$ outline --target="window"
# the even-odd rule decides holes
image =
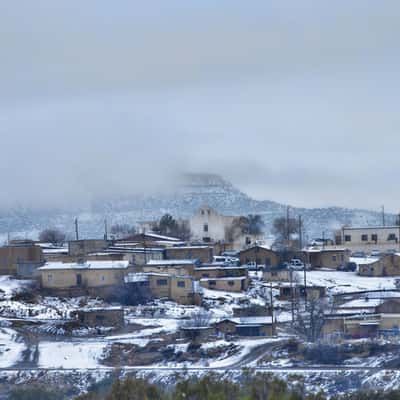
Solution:
[[[378,235],[376,234],[372,234],[371,236],[371,240],[377,242],[378,238]]]
[[[204,224],[203,229],[204,232],[208,232],[208,224]]]
[[[51,283],[53,282],[53,277],[50,273],[48,276],[48,282]]]
[[[256,258],[256,264],[259,265],[261,264],[261,259],[260,258]]]
[[[235,282],[233,281],[228,281],[228,285],[230,286],[234,286]]]
[[[335,255],[332,256],[332,261],[335,262],[337,261],[337,256]]]
[[[361,240],[364,241],[368,241],[368,235],[366,234],[362,234],[361,236]]]
[[[81,274],[77,274],[76,277],[76,282],[79,287],[82,283],[82,276]]]
[[[204,210],[201,210],[201,215],[204,215]]]
[[[157,282],[157,286],[167,286],[168,284],[168,283],[167,279],[158,279]]]
[[[247,245],[251,244],[251,238],[250,237],[246,237],[245,244],[246,242],[246,246]]]
[[[185,286],[185,281],[178,281],[177,283],[177,287],[182,288],[186,287]]]
[[[346,242],[351,242],[351,235],[345,235],[345,237],[344,237]]]
[[[95,317],[96,321],[103,321],[105,320],[105,316],[103,315],[96,315]]]
[[[214,280],[210,280],[209,282],[209,286],[215,286],[216,285],[216,281]]]
[[[270,266],[271,264],[271,260],[268,256],[265,260],[265,264],[266,266]]]
[[[203,273],[202,276],[204,278],[209,278],[209,274],[207,273]]]
[[[396,239],[396,234],[392,233],[391,232],[388,236],[388,239],[386,240],[391,241],[395,241]]]
[[[100,279],[103,283],[105,281],[105,277],[103,274]]]

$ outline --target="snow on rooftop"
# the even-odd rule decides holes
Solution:
[[[153,238],[168,241],[177,242],[181,242],[181,239],[173,237],[161,235],[150,232],[146,232],[144,235],[146,236],[153,237]]]
[[[200,260],[196,259],[187,259],[177,260],[171,259],[173,260],[149,260],[146,265],[162,266],[164,265],[168,266],[169,265],[178,265],[176,266],[183,265],[191,265],[198,264]]]
[[[372,264],[378,261],[379,261],[380,258],[378,257],[350,257],[349,261],[352,262],[356,263],[358,265],[367,265]]]
[[[199,280],[202,281],[223,281],[227,280],[231,281],[238,280],[245,280],[248,278],[245,276],[240,276],[238,277],[229,277],[211,278],[203,278]]]
[[[366,297],[359,299],[352,300],[343,304],[339,306],[340,309],[357,308],[363,308],[376,307],[382,303],[382,299],[369,299],[366,295]]]
[[[129,267],[129,261],[88,261],[90,262],[78,263],[70,263],[54,262],[50,262],[46,263],[43,267],[38,268],[38,270],[44,270],[67,269],[125,269]]]

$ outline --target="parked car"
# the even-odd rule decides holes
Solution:
[[[370,254],[371,257],[380,257],[381,255],[381,251],[377,250],[372,250]]]
[[[347,262],[347,263],[338,267],[337,270],[340,271],[351,272],[355,272],[357,269],[357,264],[354,262]]]
[[[356,251],[358,252],[353,252],[351,255],[351,257],[358,258],[366,258],[366,253],[362,251]]]
[[[303,270],[304,268],[304,264],[300,259],[294,258],[290,261],[290,268],[296,270]]]
[[[218,263],[222,263],[234,265],[239,265],[240,261],[239,258],[234,257],[222,256],[214,256],[213,258],[213,262]]]

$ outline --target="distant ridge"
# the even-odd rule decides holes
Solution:
[[[261,201],[253,199],[220,176],[213,174],[191,173],[182,176],[182,181],[172,192],[149,196],[141,195],[95,200],[90,210],[76,210],[66,211],[54,210],[49,212],[20,208],[0,212],[0,234],[4,238],[9,231],[12,236],[27,236],[34,237],[42,229],[49,226],[57,226],[73,236],[73,219],[78,216],[80,224],[81,237],[102,237],[104,218],[107,218],[110,225],[116,223],[131,223],[158,218],[167,212],[177,217],[188,218],[202,205],[207,204],[222,213],[233,215],[261,214],[265,222],[268,231],[271,227],[274,219],[286,214],[286,205],[268,200]],[[326,237],[332,236],[332,231],[344,225],[357,226],[372,226],[381,224],[381,212],[337,207],[307,209],[303,208],[290,207],[291,216],[302,215],[307,238],[320,237],[323,231]],[[395,214],[386,214],[386,222],[389,226],[395,222]]]

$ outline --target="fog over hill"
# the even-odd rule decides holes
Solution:
[[[270,231],[273,221],[277,217],[286,215],[286,205],[268,200],[261,201],[253,199],[219,176],[212,174],[187,174],[173,191],[150,195],[136,195],[124,197],[113,197],[97,199],[86,209],[60,210],[37,210],[21,207],[5,210],[0,213],[0,234],[4,238],[9,232],[11,237],[35,237],[39,231],[46,227],[56,226],[64,230],[73,238],[74,218],[78,216],[80,224],[80,233],[82,237],[102,237],[105,218],[110,226],[115,223],[133,223],[156,219],[168,212],[177,218],[188,218],[202,205],[206,204],[227,215],[261,214],[266,224],[266,233]],[[290,216],[302,215],[307,238],[320,237],[323,233],[327,237],[332,236],[332,231],[344,225],[363,226],[371,226],[381,224],[382,217],[380,212],[374,211],[336,207],[307,209],[289,206]],[[386,218],[387,224],[394,223],[395,215],[387,213]]]

